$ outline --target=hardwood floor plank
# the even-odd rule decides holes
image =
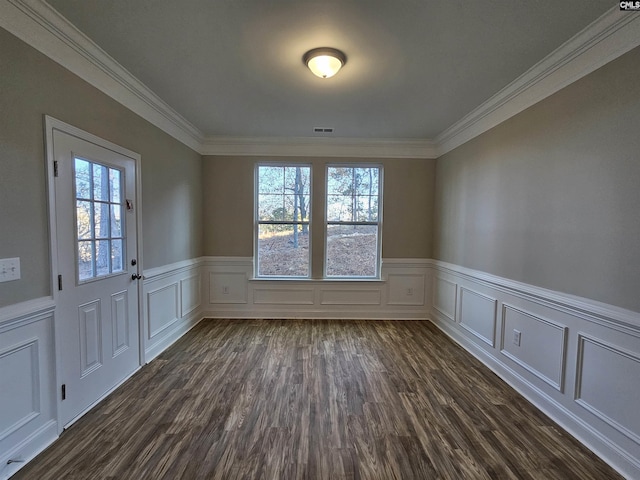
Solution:
[[[238,320],[208,320],[201,323],[124,384],[68,430],[53,445],[15,475],[14,479],[225,479],[334,479],[355,480],[398,479],[619,480],[620,476],[477,361],[428,322],[396,321]]]

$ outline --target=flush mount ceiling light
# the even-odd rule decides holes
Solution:
[[[329,78],[335,75],[346,63],[346,57],[344,53],[337,49],[326,47],[312,49],[303,55],[303,61],[312,72],[312,73],[321,78]]]

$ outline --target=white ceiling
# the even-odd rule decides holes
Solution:
[[[206,136],[253,137],[311,137],[313,127],[335,127],[334,137],[404,139],[433,139],[616,5],[609,0],[359,0],[324,1],[295,0],[47,0],[59,12]],[[343,49],[349,60],[338,76],[323,80],[312,75],[301,62],[305,51],[322,45]]]

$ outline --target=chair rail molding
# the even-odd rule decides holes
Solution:
[[[637,400],[640,396],[640,313],[575,296],[534,286],[433,259],[430,264],[431,282],[434,287],[428,300],[430,321],[468,351],[580,441],[627,478],[640,478],[640,424],[637,413]]]

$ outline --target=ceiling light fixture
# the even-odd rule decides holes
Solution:
[[[335,75],[346,63],[346,55],[339,50],[327,47],[313,49],[305,53],[303,57],[303,61],[312,72],[315,75],[321,78],[329,78]]]

